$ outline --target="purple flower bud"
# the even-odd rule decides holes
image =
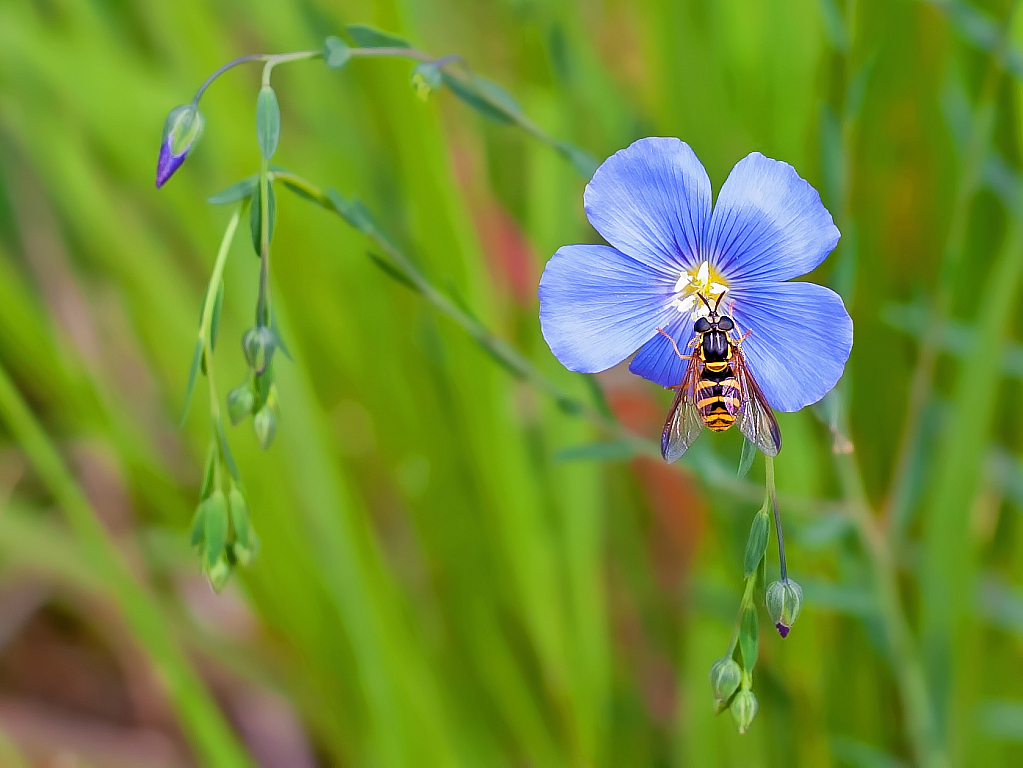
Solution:
[[[164,126],[157,166],[156,179],[157,188],[161,187],[181,165],[201,136],[204,125],[204,120],[195,103],[177,106],[168,116]]]
[[[775,581],[768,588],[766,594],[766,601],[768,612],[775,624],[777,630],[782,638],[787,637],[800,612],[803,597],[800,585],[793,580],[787,579],[783,581]]]

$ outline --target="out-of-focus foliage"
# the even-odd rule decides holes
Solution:
[[[414,2],[9,0],[0,4],[0,362],[17,391],[0,381],[0,723],[4,764],[70,751],[100,765],[215,765],[532,766],[1017,765],[1023,758],[1023,509],[1020,294],[1023,247],[1019,104],[1023,35],[1013,2],[593,0],[418,0]],[[717,189],[736,160],[753,150],[790,162],[819,189],[844,236],[836,252],[809,278],[842,292],[857,332],[842,388],[819,407],[778,417],[786,439],[776,467],[791,573],[804,588],[799,620],[786,640],[776,637],[761,601],[756,718],[742,737],[729,716],[716,717],[708,671],[729,645],[762,463],[737,480],[738,436],[704,435],[680,468],[629,455],[600,432],[497,364],[466,332],[376,267],[363,235],[294,195],[278,192],[272,265],[275,317],[295,361],[274,360],[280,408],[273,448],[261,452],[251,428],[226,427],[263,548],[217,598],[204,585],[187,539],[208,449],[209,424],[199,386],[183,429],[178,425],[204,292],[229,211],[204,200],[260,168],[254,123],[259,67],[231,70],[203,96],[204,138],[159,193],[152,183],[164,118],[217,67],[242,53],[316,50],[354,21],[391,31],[438,56],[455,52],[513,96],[536,126],[601,158],[645,135],[677,135],[695,147]],[[618,369],[590,381],[561,369],[540,337],[535,290],[544,261],[561,244],[598,240],[583,216],[580,165],[517,128],[485,121],[443,87],[417,99],[407,62],[351,58],[339,72],[316,60],[274,70],[282,128],[273,161],[361,202],[437,287],[571,394],[654,438],[670,396]],[[222,396],[247,376],[239,341],[250,326],[259,266],[245,235],[230,251],[214,364]],[[778,572],[769,547],[768,582]]]

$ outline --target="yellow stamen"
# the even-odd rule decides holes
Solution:
[[[708,261],[703,261],[697,269],[690,271],[682,271],[675,285],[674,290],[675,296],[671,304],[682,314],[691,313],[694,320],[699,317],[709,315],[709,310],[706,304],[698,298],[697,294],[701,294],[709,301],[714,302],[729,290],[727,283],[710,265]]]

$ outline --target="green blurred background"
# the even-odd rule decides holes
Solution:
[[[907,0],[554,0],[255,1],[0,0],[0,362],[16,389],[0,384],[0,764],[119,766],[862,766],[1023,765],[1023,449],[1019,291],[1023,254],[1019,93],[1023,70],[1023,31],[1014,2],[911,2]],[[691,143],[718,189],[733,164],[753,149],[790,162],[818,188],[844,235],[838,249],[810,278],[841,291],[857,327],[843,385],[819,407],[780,417],[786,445],[776,464],[792,574],[806,589],[802,618],[783,642],[764,618],[755,684],[761,710],[746,736],[713,710],[707,670],[727,648],[742,587],[742,548],[761,494],[762,462],[737,481],[738,435],[705,436],[678,468],[619,452],[603,462],[569,450],[607,437],[501,367],[460,328],[373,266],[364,237],[302,199],[280,190],[273,252],[274,306],[295,361],[277,365],[282,426],[271,450],[259,451],[250,424],[228,430],[264,550],[215,597],[186,542],[210,430],[201,381],[184,428],[178,426],[200,305],[229,209],[206,205],[205,197],[259,169],[253,122],[259,67],[230,71],[203,98],[207,130],[195,153],[161,192],[152,185],[162,120],[217,66],[243,53],[314,49],[355,21],[396,32],[433,54],[457,53],[514,95],[536,124],[602,158],[645,135],[676,135]],[[338,73],[313,60],[274,71],[285,127],[276,161],[320,184],[360,198],[432,281],[567,391],[598,408],[603,397],[626,427],[656,439],[670,395],[618,368],[596,378],[600,393],[555,362],[538,331],[536,287],[544,261],[562,244],[599,240],[582,215],[583,178],[558,154],[518,129],[487,122],[446,91],[416,100],[405,61],[355,60]],[[222,393],[245,377],[238,339],[251,324],[258,264],[244,235],[232,249],[215,371]]]

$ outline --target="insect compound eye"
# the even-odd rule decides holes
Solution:
[[[706,317],[700,317],[695,321],[694,328],[695,332],[700,333],[704,333],[710,330],[711,325]]]
[[[724,331],[728,331],[734,329],[734,324],[730,317],[726,316],[722,316],[718,321],[717,325],[720,330]]]

